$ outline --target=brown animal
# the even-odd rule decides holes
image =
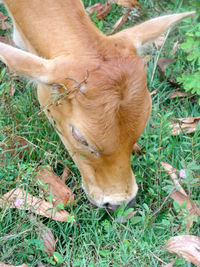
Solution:
[[[130,158],[133,146],[145,128],[151,111],[151,99],[147,88],[146,67],[142,58],[137,55],[137,51],[146,43],[155,39],[168,29],[174,23],[194,14],[193,12],[163,16],[148,21],[110,36],[105,35],[93,25],[85,11],[81,0],[3,0],[5,5],[13,21],[14,28],[13,37],[15,44],[24,50],[0,43],[0,59],[18,73],[32,77],[38,83],[38,99],[48,118],[55,127],[61,139],[71,155],[81,173],[83,181],[83,187],[90,201],[100,207],[110,207],[114,209],[118,206],[125,203],[132,203],[135,198],[138,189],[134,175],[131,169]]]

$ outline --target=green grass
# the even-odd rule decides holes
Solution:
[[[12,157],[5,153],[5,147],[1,146],[1,153],[5,155],[0,166],[0,195],[16,187],[24,188],[31,193],[35,192],[33,175],[38,166],[49,164],[54,169],[56,173],[61,174],[64,166],[68,166],[74,174],[67,183],[72,188],[76,198],[75,204],[67,209],[76,219],[78,226],[63,222],[63,223],[40,217],[36,218],[51,229],[57,241],[55,250],[60,254],[63,261],[60,266],[153,266],[162,266],[174,259],[175,255],[168,253],[163,247],[169,238],[176,235],[187,234],[199,235],[198,222],[195,222],[189,233],[186,230],[186,220],[187,214],[185,210],[179,211],[172,199],[168,200],[161,210],[156,215],[152,215],[162,204],[172,187],[172,183],[169,177],[163,170],[160,164],[161,161],[166,161],[178,169],[187,169],[188,178],[183,181],[183,186],[197,204],[200,203],[197,181],[193,184],[198,169],[196,165],[200,162],[200,135],[198,131],[191,135],[180,134],[176,137],[171,137],[169,125],[173,117],[199,116],[199,107],[196,98],[168,99],[172,89],[166,81],[162,81],[159,72],[155,73],[153,81],[149,86],[150,91],[157,89],[157,94],[153,96],[153,109],[149,123],[139,141],[145,154],[132,156],[132,167],[137,179],[139,190],[136,204],[134,208],[137,212],[137,221],[134,217],[124,224],[118,223],[116,219],[120,216],[120,210],[111,216],[102,209],[95,208],[90,204],[81,188],[81,179],[80,174],[54,130],[39,107],[36,95],[36,88],[26,81],[15,77],[6,72],[5,67],[1,64],[0,105],[0,145],[6,144],[11,135],[24,136],[29,142],[29,150],[24,152],[19,156],[20,151]],[[46,255],[42,242],[38,237],[36,228],[29,218],[27,212],[5,208],[0,210],[0,261],[11,264],[17,265],[25,263],[29,266],[36,266],[40,261],[46,266],[53,266],[52,259]],[[190,6],[183,1],[144,1],[139,1],[145,9],[139,21],[162,14],[191,9],[200,2],[192,0]],[[189,22],[184,22],[171,33],[160,56],[170,57],[171,49],[175,41],[185,39],[184,33],[193,23]],[[101,27],[106,33],[121,15],[122,8],[115,6]],[[150,82],[158,50],[152,50],[152,58],[148,65],[148,79]],[[183,52],[178,50],[176,55],[180,66],[188,64],[185,60]],[[175,266],[192,266],[183,259],[177,258]],[[12,85],[16,87],[15,95],[11,96],[8,91]],[[176,73],[177,67],[172,64],[169,68]],[[84,1],[90,5],[98,1]]]

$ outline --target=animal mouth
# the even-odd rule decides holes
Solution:
[[[108,212],[112,214],[114,211],[118,209],[121,205],[114,205],[107,203],[106,204],[105,202],[104,207]],[[136,197],[135,197],[129,201],[126,205],[125,210],[129,209],[130,208],[134,206],[132,205],[134,205],[136,201]]]

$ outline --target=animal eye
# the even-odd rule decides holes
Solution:
[[[80,143],[86,146],[88,146],[88,144],[84,137],[83,137],[79,131],[79,130],[72,126],[72,136]]]

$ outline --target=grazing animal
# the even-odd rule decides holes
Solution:
[[[17,73],[28,76],[37,82],[38,97],[40,104],[49,120],[55,127],[59,136],[71,155],[82,176],[82,185],[90,201],[100,207],[109,207],[114,210],[120,205],[127,203],[132,204],[136,196],[138,189],[135,177],[131,169],[130,158],[133,146],[141,135],[148,121],[151,111],[151,98],[147,88],[146,67],[144,61],[137,53],[146,43],[154,40],[175,23],[195,13],[189,12],[159,17],[150,20],[110,36],[103,34],[91,21],[85,11],[81,0],[5,0],[3,1],[13,21],[13,38],[17,48],[0,42],[0,59]]]

